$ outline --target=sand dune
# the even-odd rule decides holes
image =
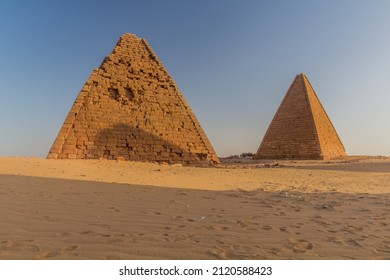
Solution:
[[[130,162],[98,161],[49,160],[33,158],[0,158],[0,259],[390,259],[390,159],[367,159],[327,162],[305,161],[243,164],[231,163],[218,168],[199,168]]]

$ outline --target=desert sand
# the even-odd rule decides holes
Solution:
[[[0,158],[0,259],[277,259],[390,259],[390,159],[382,157],[373,158],[357,157],[331,161],[286,161],[270,162],[230,160],[217,167],[204,168],[152,163],[97,160],[51,160],[36,158]]]

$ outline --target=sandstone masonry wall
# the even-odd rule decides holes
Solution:
[[[49,153],[48,158],[68,159],[95,159],[102,158],[113,159],[122,158],[128,160],[178,162],[191,164],[206,163],[214,164],[220,162],[207,137],[190,107],[180,92],[176,84],[146,41],[131,34],[125,34],[121,38],[111,54],[105,58],[101,66],[93,71],[73,105]]]

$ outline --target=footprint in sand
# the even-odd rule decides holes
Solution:
[[[291,232],[288,230],[288,227],[281,227],[280,226],[279,231],[287,233]]]
[[[292,228],[296,228],[297,229],[302,228],[300,227],[304,224],[300,223],[295,223],[289,226]]]
[[[226,226],[215,225],[211,225],[206,228],[209,230],[226,230],[230,228]]]
[[[237,254],[234,249],[233,246],[215,246],[215,248],[214,249],[209,251],[209,253],[217,258],[222,260],[233,259],[245,259],[244,256]]]
[[[57,251],[47,251],[45,252],[44,252],[38,255],[38,259],[42,259],[51,258],[59,255],[59,252]]]
[[[53,222],[57,222],[60,220],[57,218],[53,218],[49,216],[45,215],[47,216],[43,216],[42,219],[46,221]]]
[[[187,192],[181,191],[182,192],[177,192],[176,194],[184,196],[187,196],[189,194]]]
[[[384,248],[380,247],[376,249],[377,252],[381,252],[383,256],[383,253],[388,254],[390,254],[390,247]]]
[[[173,219],[178,220],[185,218],[182,216],[172,216]]]
[[[32,252],[38,252],[41,250],[40,249],[37,245],[31,244],[35,241],[33,240],[15,240],[11,241],[9,240],[7,241],[2,241],[1,243],[0,250],[24,250]]]
[[[313,245],[313,244],[308,241],[303,239],[289,238],[288,239],[289,247],[296,253],[304,253],[309,250],[312,250],[314,246]]]
[[[115,255],[106,255],[108,256],[104,256],[103,259],[106,260],[119,260],[123,259],[119,256]]]
[[[81,231],[80,233],[81,235],[85,235],[93,233],[92,231],[88,230],[84,231]]]
[[[318,225],[322,227],[329,228],[327,227],[331,226],[331,224],[324,221],[318,220],[310,220],[312,221]]]
[[[296,212],[300,212],[302,209],[302,207],[296,205],[293,205],[289,207],[291,208]]]
[[[192,236],[193,235],[185,234],[180,234],[176,235],[172,240],[169,241],[176,241],[174,242],[186,240],[191,238]]]
[[[202,196],[202,198],[207,199],[217,200],[216,199],[215,197],[206,196]]]
[[[272,230],[273,227],[270,225],[263,225],[262,228],[264,230]]]
[[[193,236],[189,234],[177,234],[173,236],[167,233],[164,233],[163,236],[165,237],[164,240],[170,242],[174,242],[186,240],[191,238]]]
[[[357,240],[353,239],[349,239],[348,238],[347,243],[355,247],[362,247],[362,246]]]
[[[114,243],[125,242],[127,241],[123,238],[118,238],[117,236],[113,235],[109,237],[109,239],[108,237],[106,241],[109,243]]]
[[[114,207],[109,207],[109,210],[117,212],[121,212],[120,211],[118,208]]]
[[[337,237],[328,237],[327,240],[328,242],[332,242],[338,244],[345,245],[344,241],[341,239]]]
[[[286,216],[286,213],[282,211],[281,212],[273,213],[272,214],[276,216]]]
[[[105,224],[99,224],[95,223],[97,224],[89,224],[89,226],[92,226],[105,229],[110,229],[111,227],[109,225]]]
[[[248,224],[246,221],[237,220],[239,221],[236,221],[236,224],[241,227],[245,227],[249,225]]]
[[[253,215],[255,216],[251,216],[248,218],[253,219],[260,219],[263,217],[259,215]]]
[[[67,246],[62,248],[62,251],[65,251],[70,252],[75,250],[79,248],[79,246],[75,245],[71,245],[73,246]]]
[[[347,227],[345,227],[340,230],[341,231],[347,233],[351,235],[355,235],[356,232],[351,228]]]

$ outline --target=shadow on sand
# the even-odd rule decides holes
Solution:
[[[0,259],[210,259],[390,259],[390,194],[349,194],[337,192],[304,193],[284,191],[279,192],[255,191],[214,191],[132,185],[9,175],[0,175]]]
[[[379,173],[390,173],[390,161],[385,162],[369,162],[363,163],[359,162],[335,163],[327,163],[325,162],[320,165],[308,166],[300,166],[299,169],[318,170],[330,170],[337,171],[356,172]],[[390,179],[389,182],[390,184]]]

